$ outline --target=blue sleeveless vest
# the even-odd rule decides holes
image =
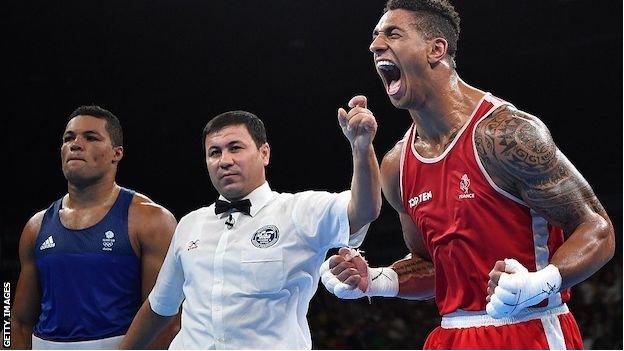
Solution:
[[[128,211],[135,192],[122,187],[117,199],[109,211],[101,221],[90,227],[78,230],[67,229],[61,223],[59,214],[62,204],[62,198],[53,203],[46,211],[36,240],[35,257],[41,292],[41,309],[39,319],[33,329],[33,334],[42,339],[61,342],[92,340],[116,336],[125,334],[141,303],[141,279],[140,260],[136,255],[131,246],[128,233]]]

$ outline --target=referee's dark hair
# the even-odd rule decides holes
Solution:
[[[230,111],[222,113],[211,119],[206,125],[203,130],[202,137],[202,148],[205,152],[205,141],[207,136],[213,133],[217,132],[226,127],[234,125],[244,125],[247,129],[258,148],[259,148],[267,142],[266,130],[263,122],[255,114],[245,111],[238,110],[234,111]]]

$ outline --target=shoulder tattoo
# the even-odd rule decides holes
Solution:
[[[548,130],[537,118],[512,109],[506,109],[480,122],[475,133],[475,144],[480,158],[493,179],[498,180],[500,186],[524,199],[530,207],[543,214],[555,224],[568,229],[574,228],[590,210],[601,214],[604,210],[587,182],[566,157],[559,151]]]

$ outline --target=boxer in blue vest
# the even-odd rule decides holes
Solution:
[[[176,220],[170,212],[144,195],[117,185],[115,181],[118,165],[123,156],[123,135],[119,120],[110,112],[97,106],[81,106],[71,114],[63,135],[61,150],[62,169],[68,185],[68,193],[45,209],[35,214],[27,223],[22,233],[19,245],[21,268],[12,313],[13,347],[23,349],[115,349],[128,329],[134,316],[153,286],[163,261],[176,225]],[[154,347],[166,347],[174,335],[175,323]]]

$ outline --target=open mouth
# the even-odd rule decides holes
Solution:
[[[388,95],[392,95],[396,94],[399,90],[401,86],[401,72],[397,65],[391,61],[387,60],[381,60],[376,63],[377,70],[381,76],[386,88]]]

